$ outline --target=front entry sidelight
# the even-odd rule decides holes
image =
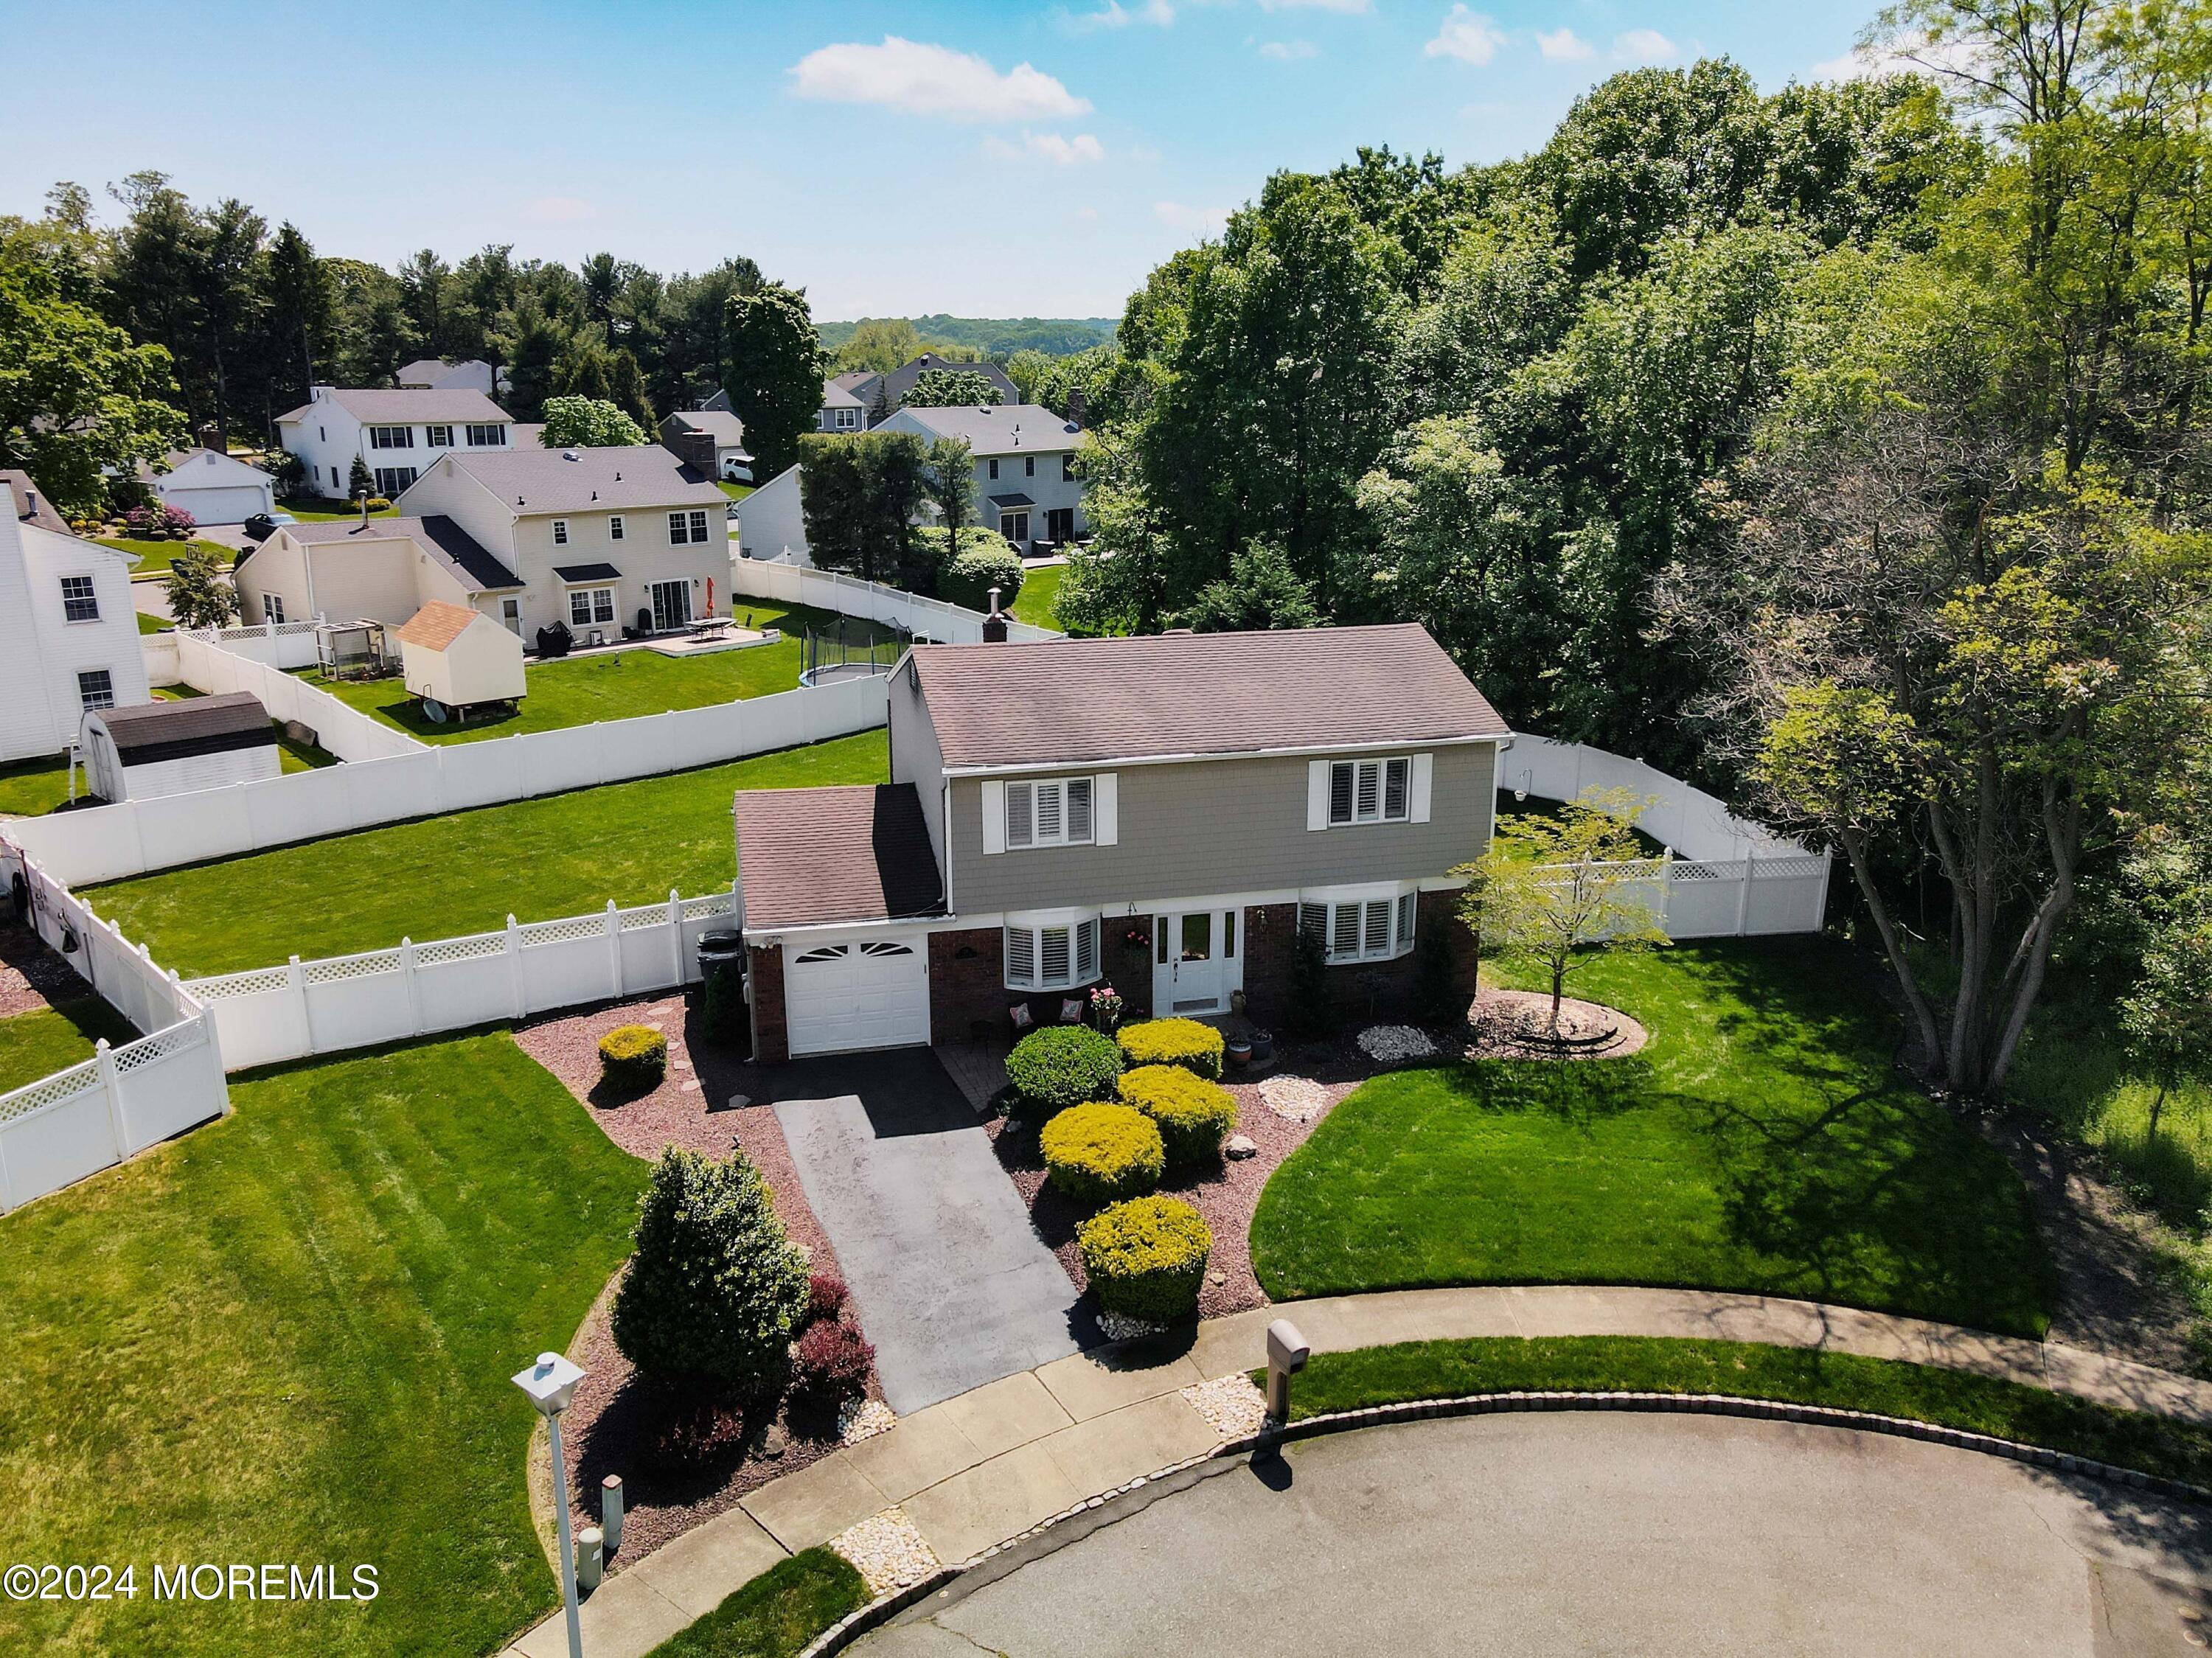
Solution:
[[[1238,910],[1231,909],[1164,913],[1155,916],[1153,1009],[1155,1017],[1215,1013],[1227,1010],[1231,993],[1242,984],[1237,933]]]

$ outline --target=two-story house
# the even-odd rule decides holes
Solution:
[[[77,538],[25,472],[0,470],[0,762],[62,754],[80,740],[82,717],[88,712],[151,700],[129,575],[138,556]]]
[[[356,459],[366,465],[379,495],[394,500],[446,453],[507,450],[514,446],[511,417],[479,389],[362,389],[313,386],[308,403],[277,416],[278,444],[300,459],[313,493],[336,499],[346,499]]]
[[[733,813],[755,1052],[763,1060],[1004,1033],[1013,1003],[1052,1023],[1062,1001],[1103,981],[1153,1015],[1222,1013],[1241,990],[1254,1018],[1273,1022],[1285,1013],[1299,929],[1316,931],[1345,996],[1386,1012],[1411,995],[1416,939],[1439,928],[1466,952],[1452,871],[1488,848],[1503,720],[1423,629],[1413,625],[915,647],[890,679],[890,784],[739,793]]]
[[[402,495],[398,518],[283,526],[241,561],[234,577],[250,620],[372,619],[398,625],[434,599],[483,610],[533,645],[539,629],[560,622],[578,638],[676,631],[707,612],[711,582],[727,589],[730,553],[722,492],[711,480],[659,445],[447,453]]]
[[[1019,391],[1000,366],[989,361],[951,361],[926,351],[888,373],[850,371],[824,380],[823,401],[817,415],[817,429],[825,432],[856,432],[882,424],[887,416],[900,410],[921,375],[935,370],[977,377],[977,401],[984,400],[983,386],[1005,404],[1019,403]]]
[[[967,441],[973,457],[979,519],[1026,556],[1040,543],[1065,544],[1089,532],[1090,524],[1084,510],[1084,485],[1075,459],[1090,438],[1083,428],[1040,405],[1014,403],[997,405],[903,408],[877,425],[877,432],[912,432],[928,440],[950,437]]]

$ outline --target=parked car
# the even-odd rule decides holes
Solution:
[[[240,527],[251,540],[258,543],[264,540],[278,528],[298,522],[294,515],[280,511],[269,513],[258,513],[247,517]]]

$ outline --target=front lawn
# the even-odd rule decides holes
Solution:
[[[1892,1072],[1896,1028],[1856,958],[1831,940],[1793,938],[1705,944],[1596,960],[1572,980],[1573,993],[1624,1009],[1651,1031],[1650,1043],[1632,1058],[1566,1062],[1490,1062],[1395,1072],[1369,1082],[1344,1100],[1270,1181],[1254,1217],[1252,1253],[1262,1286],[1276,1299],[1404,1287],[1475,1283],[1602,1283],[1736,1290],[1807,1297],[2032,1336],[2044,1332],[2055,1291],[2053,1272],[2020,1184],[2001,1157]]]
[[[404,935],[422,942],[501,927],[509,912],[527,921],[597,911],[611,898],[625,906],[665,899],[672,886],[688,897],[728,888],[735,874],[731,797],[737,789],[879,782],[888,780],[887,734],[881,729],[712,767],[401,823],[112,884],[82,895],[162,964],[191,977],[280,963],[294,952],[310,958],[395,946]]]
[[[138,632],[143,635],[153,635],[173,629],[175,625],[173,620],[140,611],[136,613]]]
[[[314,497],[279,502],[279,510],[289,513],[300,522],[323,522],[356,519],[361,515],[358,503],[325,497]],[[395,507],[369,513],[372,518],[398,517]]]
[[[653,1649],[647,1658],[793,1658],[825,1630],[867,1603],[871,1598],[862,1578],[850,1564],[826,1546],[816,1546],[784,1559],[728,1595],[715,1609]]]
[[[741,501],[755,491],[756,485],[741,483],[727,479],[716,479],[718,486],[729,499],[734,501]]]
[[[215,542],[195,538],[188,541],[159,540],[130,537],[97,537],[98,544],[137,554],[141,560],[132,574],[139,578],[168,570],[177,555],[189,549],[204,551],[216,559],[221,568],[229,570],[237,556],[235,550]]]
[[[2039,1388],[1940,1368],[1813,1351],[1711,1340],[1638,1338],[1496,1338],[1413,1343],[1315,1356],[1292,1386],[1291,1419],[1399,1402],[1489,1393],[1568,1391],[1721,1394],[1853,1410],[1929,1423],[2042,1447],[2193,1484],[2212,1484],[2212,1428],[2114,1408]]]
[[[528,665],[527,693],[516,713],[473,716],[465,726],[430,723],[399,679],[325,682],[310,671],[303,677],[356,708],[422,740],[439,743],[471,741],[707,706],[794,689],[801,667],[801,637],[806,627],[835,620],[831,613],[804,606],[784,607],[770,602],[739,602],[734,613],[739,623],[784,632],[779,642],[688,659],[672,658],[646,649],[620,650]],[[874,635],[868,623],[853,623],[854,632]]]
[[[9,1650],[64,1655],[464,1654],[493,1651],[558,1601],[526,1498],[526,1455],[534,1416],[507,1378],[543,1349],[564,1347],[626,1250],[647,1168],[611,1145],[568,1091],[497,1032],[313,1062],[232,1080],[234,1114],[0,1220],[0,1346],[9,1360],[0,1396],[0,1560],[134,1565],[137,1596],[95,1605],[40,1600],[9,1607]],[[150,1568],[197,1561],[330,1564],[347,1585],[359,1564],[378,1569],[373,1603],[152,1600]]]
[[[137,1039],[139,1033],[103,1000],[90,995],[0,1018],[0,1095],[10,1092],[93,1057],[96,1041],[104,1038],[115,1047]]]

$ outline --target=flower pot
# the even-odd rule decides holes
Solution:
[[[1252,1042],[1242,1037],[1231,1037],[1225,1043],[1225,1056],[1230,1065],[1240,1067],[1249,1065],[1252,1060],[1254,1051]]]
[[[1249,1059],[1255,1063],[1264,1063],[1273,1058],[1273,1040],[1271,1033],[1255,1030],[1251,1035],[1247,1044]]]

